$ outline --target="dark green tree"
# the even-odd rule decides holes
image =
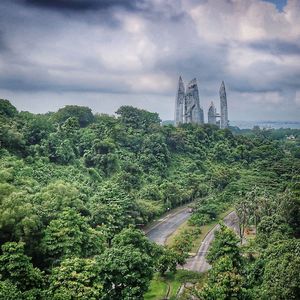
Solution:
[[[0,99],[0,115],[11,118],[15,117],[18,113],[18,112],[15,106],[12,105],[9,101],[9,100],[4,99]]]
[[[299,271],[300,267],[300,259],[299,255],[300,251],[300,245],[299,240],[293,239],[278,242],[269,246],[264,256],[265,264],[263,276],[263,282],[261,288],[261,295],[262,299],[280,299],[285,300],[294,299],[298,299],[300,294],[300,286],[299,288],[300,275]]]
[[[214,263],[212,268],[209,272],[208,279],[205,285],[200,291],[196,293],[199,298],[205,300],[220,300],[239,299],[241,300],[250,299],[249,294],[245,287],[245,280],[234,266],[233,262],[231,258],[225,255],[219,258]]]
[[[128,300],[132,299],[141,300],[143,299],[143,295],[147,290],[153,274],[153,268],[152,259],[146,254],[141,252],[130,244],[129,246],[116,246],[106,250],[100,257],[101,271],[101,277],[103,284],[103,300],[117,300],[121,299]]]
[[[117,110],[116,114],[120,116],[120,119],[123,124],[127,127],[131,128],[145,131],[149,132],[154,127],[159,125],[161,120],[159,118],[158,114],[149,112],[148,111],[132,107],[133,106],[122,106]]]
[[[86,126],[94,121],[94,117],[90,108],[82,106],[70,105],[68,105],[63,108],[60,109],[50,117],[55,121],[61,124],[65,122],[68,118],[73,117],[77,119],[81,127],[85,127]]]
[[[24,292],[31,290],[32,294],[39,292],[33,290],[39,290],[43,285],[44,281],[44,277],[42,272],[37,268],[32,265],[31,260],[24,252],[24,243],[8,242],[1,246],[2,252],[0,256],[0,272],[2,280],[9,280],[13,284],[20,290]],[[17,293],[16,289],[14,292]]]
[[[101,141],[99,139],[95,139],[93,143],[92,149],[90,151],[86,151],[84,155],[85,165],[88,167],[97,167],[107,176],[111,175],[112,173],[116,171],[118,164],[118,158],[116,154],[115,155],[116,146],[112,140],[108,139]]]
[[[44,236],[41,242],[42,251],[46,254],[49,260],[55,260],[74,256],[84,257],[88,257],[92,255],[99,254],[103,251],[104,245],[104,238],[101,232],[91,228],[87,223],[85,219],[75,211],[71,209],[67,209],[58,215],[58,219],[52,220],[44,232]]]
[[[219,230],[215,234],[215,239],[214,239],[207,255],[207,259],[209,263],[213,263],[217,261],[220,257],[227,256],[232,260],[233,266],[239,266],[241,262],[241,258],[240,251],[238,245],[239,240],[235,233],[229,228],[221,224]]]

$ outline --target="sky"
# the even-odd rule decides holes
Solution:
[[[159,113],[163,120],[173,119],[177,85],[180,74],[186,84],[193,78],[197,77],[201,105],[204,109],[206,118],[208,106],[213,100],[219,111],[219,86],[224,79],[226,87],[230,120],[275,120],[300,121],[300,0],[112,0],[0,0],[0,98],[9,99],[18,109],[39,113],[56,110],[65,105],[82,105],[91,107],[93,112],[113,114],[121,105],[130,105]]]

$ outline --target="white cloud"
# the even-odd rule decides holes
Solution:
[[[153,92],[155,91],[162,94],[167,92],[173,88],[174,89],[173,83],[171,79],[167,76],[164,74],[147,74],[143,75],[128,79],[127,82],[130,86],[132,90],[132,91],[141,93],[146,91],[147,92]]]
[[[253,41],[263,39],[276,39],[293,40],[300,37],[300,0],[289,0],[283,12],[278,11],[274,4],[258,0],[234,0],[230,1],[220,0],[208,0],[208,1],[189,7],[188,12],[194,21],[198,31],[199,37],[211,42],[218,43],[240,41],[240,42]]]

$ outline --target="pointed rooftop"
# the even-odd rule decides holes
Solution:
[[[184,83],[181,76],[179,77],[178,86],[178,94],[182,93],[183,92],[184,93],[185,92]]]
[[[220,93],[225,91],[225,85],[224,81],[222,81],[219,92],[220,92]]]
[[[183,123],[183,112],[185,92],[185,88],[184,83],[181,76],[180,75],[178,82],[178,88],[175,101],[175,124],[176,126],[181,123]]]
[[[190,89],[195,87],[196,85],[197,87],[197,82],[196,78],[193,78],[188,84],[188,88]]]

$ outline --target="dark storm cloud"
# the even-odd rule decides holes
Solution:
[[[71,14],[74,13],[78,15],[83,12],[91,12],[104,11],[107,13],[110,9],[119,8],[123,9],[129,12],[143,13],[145,18],[147,18],[153,21],[157,21],[167,17],[172,22],[179,22],[185,17],[185,12],[174,9],[174,5],[170,4],[167,0],[164,5],[159,6],[151,1],[147,0],[13,0],[23,5],[30,5],[30,6],[47,10],[52,10],[61,13]],[[116,25],[115,20],[110,20],[108,16],[105,21],[112,24],[110,25]],[[94,17],[92,14],[84,21],[89,22],[94,21]]]
[[[4,35],[2,30],[0,30],[0,53],[6,51],[7,49],[8,51],[7,46],[4,39]]]
[[[249,43],[249,46],[257,50],[274,54],[275,55],[299,55],[300,57],[300,46],[298,43],[294,42],[290,42],[282,40],[275,39],[275,40],[260,41],[256,41],[251,43]]]
[[[44,77],[42,72],[38,73],[38,71],[35,75],[27,78],[24,76],[19,76],[14,73],[12,77],[6,76],[2,79],[0,75],[0,89],[5,89],[12,90],[18,92],[39,92],[43,91],[50,92],[79,92],[83,93],[87,92],[98,93],[111,93],[113,88],[109,83],[103,83],[98,85],[98,86],[94,84],[76,85],[76,82],[71,82],[55,80],[51,78]],[[128,86],[119,82],[118,89],[114,90],[114,93],[128,93]],[[38,76],[41,75],[42,77]]]
[[[119,6],[131,10],[137,9],[137,0],[16,0],[20,3],[31,5],[37,7],[48,9],[58,10],[59,11],[63,10],[72,11],[100,10],[107,9],[115,6]]]
[[[275,92],[282,93],[286,91],[291,91],[299,89],[300,85],[300,68],[294,68],[279,66],[271,62],[267,62],[261,63],[254,64],[248,68],[246,73],[241,73],[240,76],[233,76],[229,74],[226,74],[225,77],[230,84],[230,88],[236,92],[245,93],[262,93]]]

